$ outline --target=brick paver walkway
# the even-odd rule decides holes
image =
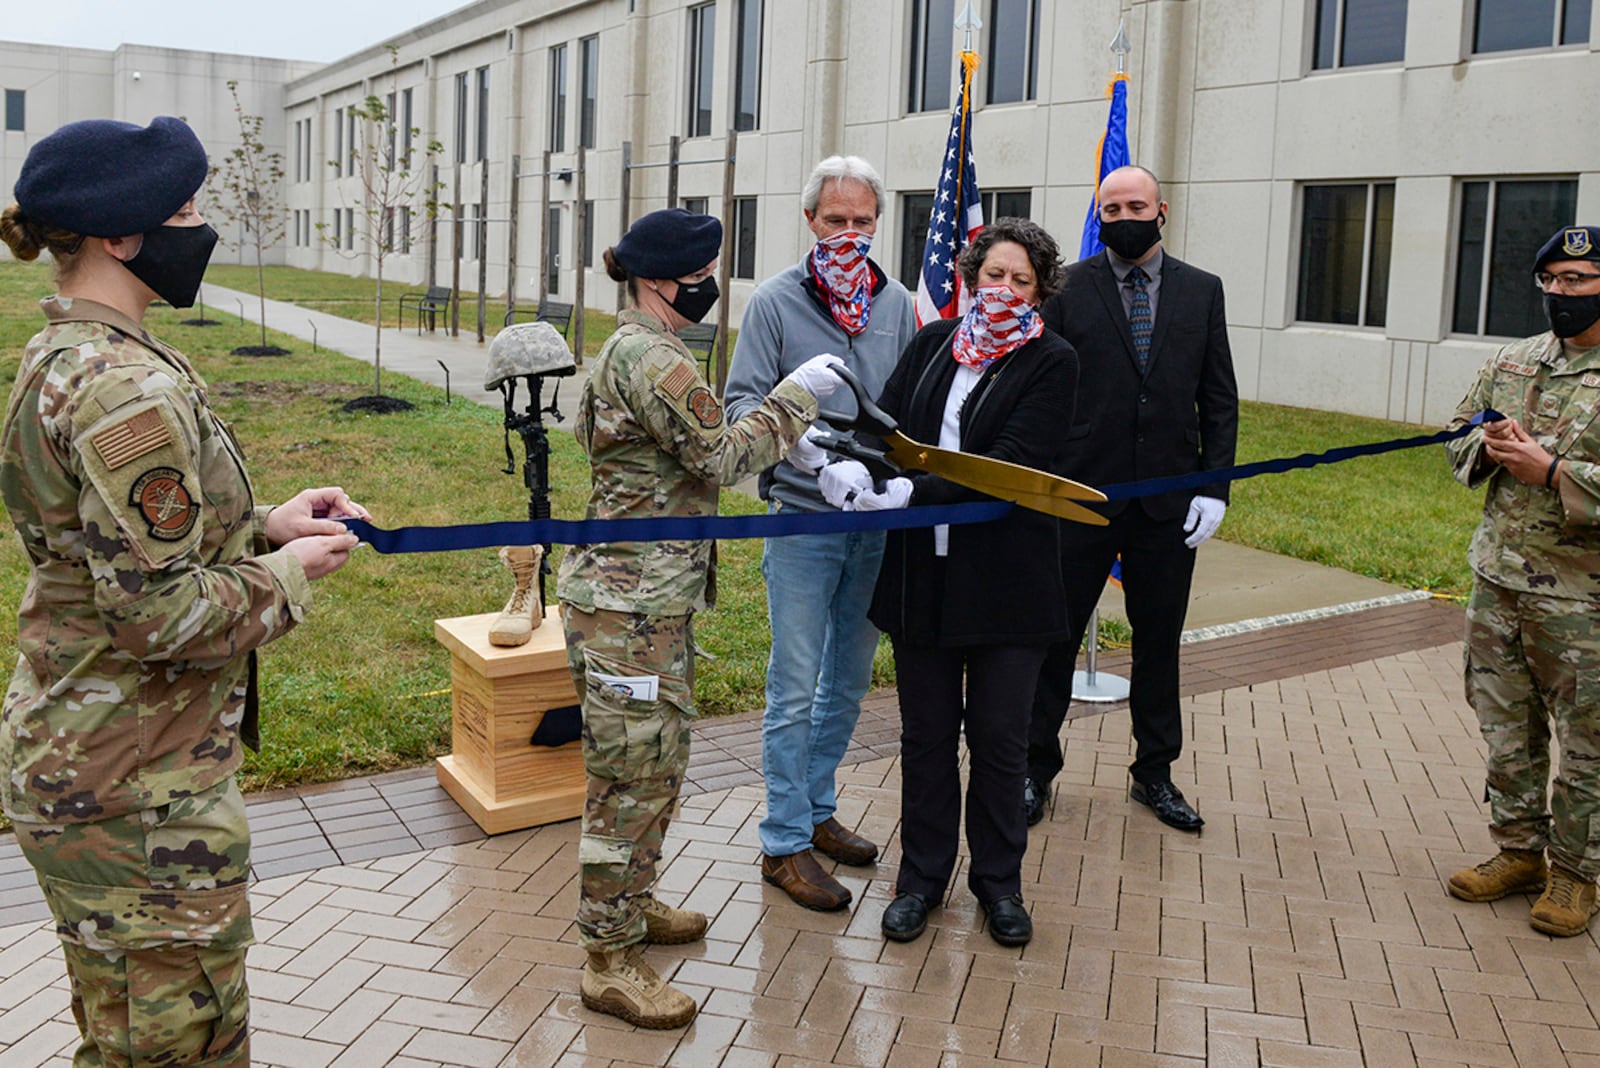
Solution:
[[[259,943],[250,954],[257,1064],[278,1066],[712,1064],[1411,1065],[1600,1065],[1600,953],[1593,936],[1553,941],[1526,926],[1527,898],[1469,906],[1443,894],[1442,876],[1486,852],[1480,740],[1460,693],[1460,609],[1426,603],[1197,644],[1186,650],[1187,751],[1175,773],[1209,821],[1201,837],[1170,831],[1124,797],[1130,738],[1123,708],[1079,716],[1066,725],[1067,760],[1048,820],[1032,830],[1023,876],[1037,931],[1028,948],[1004,950],[989,939],[961,875],[924,937],[906,946],[883,941],[877,923],[894,886],[899,798],[890,695],[878,695],[858,737],[860,762],[841,770],[840,818],[888,846],[877,867],[838,870],[858,901],[843,914],[807,913],[761,882],[754,862],[762,803],[748,717],[706,725],[697,738],[698,781],[672,830],[661,894],[713,916],[705,942],[648,951],[657,965],[704,1004],[700,1019],[686,1031],[647,1033],[583,1010],[575,994],[582,955],[574,940],[576,823],[484,838],[451,817],[425,775],[398,776],[266,799],[251,806],[259,843],[288,827],[320,827],[266,861],[253,893]],[[59,955],[48,927],[36,921],[0,925],[0,1065],[65,1065],[74,1038]],[[30,896],[17,871],[0,864],[0,908]],[[403,826],[412,844],[376,832],[380,808]],[[346,863],[311,868],[326,851]]]

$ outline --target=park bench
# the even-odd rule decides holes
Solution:
[[[447,311],[453,294],[451,287],[441,286],[430,286],[425,293],[419,292],[404,293],[399,299],[399,326],[403,329],[405,312],[408,308],[417,311],[417,330],[420,335],[423,315],[427,314],[429,331],[435,330],[435,314]]]
[[[519,315],[526,316],[531,312],[533,321],[537,322],[541,321],[549,323],[570,341],[570,326],[574,310],[573,303],[544,300],[540,301],[536,309],[516,308],[507,311],[504,322],[505,327],[511,325]]]

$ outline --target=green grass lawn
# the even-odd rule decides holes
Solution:
[[[291,353],[277,358],[233,357],[230,348],[257,343],[257,326],[239,322],[228,309],[210,309],[224,325],[207,328],[180,325],[194,313],[158,309],[146,321],[152,331],[190,356],[246,450],[259,499],[277,501],[310,484],[341,483],[386,527],[502,520],[526,515],[526,494],[519,477],[505,476],[500,411],[459,401],[446,406],[444,392],[397,375],[384,377],[386,390],[417,405],[413,411],[387,416],[345,414],[340,405],[369,391],[370,367],[280,334],[270,338]],[[363,550],[344,570],[316,584],[316,606],[304,625],[262,653],[264,750],[245,765],[249,789],[332,779],[421,763],[447,749],[449,732],[448,657],[433,639],[433,618],[497,610],[509,590],[509,576],[491,550],[428,555],[384,556]],[[1428,448],[1239,484],[1222,531],[1230,539],[1411,586],[1461,594],[1471,582],[1464,561],[1465,542],[1476,521],[1479,498],[1451,482],[1441,450]],[[699,666],[698,701],[706,715],[728,714],[760,707],[768,643],[759,541],[720,545],[719,605],[697,622],[697,641],[717,659]],[[1249,403],[1242,413],[1241,460],[1259,459],[1414,433],[1415,427]],[[23,347],[42,321],[33,303],[53,290],[49,265],[0,263],[0,382],[8,394]],[[270,272],[269,296],[328,307],[358,319],[370,314],[371,281],[279,268]],[[556,516],[580,516],[588,488],[587,462],[568,435],[554,434],[551,472]],[[16,537],[0,538],[0,658],[14,660],[16,613],[28,569]],[[213,268],[211,280],[248,291],[254,282],[250,269]],[[761,506],[746,496],[724,493],[723,512],[751,513]],[[880,649],[875,679],[881,684],[893,681],[886,647]],[[589,330],[594,350],[610,326]]]

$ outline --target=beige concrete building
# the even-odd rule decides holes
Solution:
[[[1028,213],[1075,250],[1091,186],[1095,145],[1105,122],[1111,39],[1122,19],[1130,42],[1130,134],[1134,158],[1162,176],[1169,201],[1168,248],[1224,277],[1241,392],[1244,397],[1428,423],[1446,419],[1475,369],[1498,342],[1542,326],[1528,271],[1533,246],[1558,225],[1600,218],[1600,143],[1586,135],[1587,118],[1600,110],[1600,12],[1586,0],[977,0],[983,64],[974,82],[977,171],[991,213]],[[799,258],[809,245],[797,198],[807,169],[829,152],[860,153],[880,166],[890,192],[874,254],[892,273],[912,282],[954,96],[957,0],[482,0],[331,64],[285,74],[281,125],[289,169],[287,262],[304,267],[371,273],[360,148],[369,132],[352,109],[374,94],[415,134],[411,158],[422,171],[438,163],[441,199],[478,224],[429,230],[420,204],[395,216],[385,275],[410,285],[453,283],[459,242],[461,286],[533,301],[543,287],[555,299],[572,301],[583,262],[586,304],[612,310],[618,293],[598,267],[598,251],[616,240],[625,219],[668,203],[672,142],[678,143],[677,202],[721,215],[733,232],[732,321],[756,282]],[[722,198],[729,129],[738,130],[731,203]],[[43,50],[66,68],[78,53]]]

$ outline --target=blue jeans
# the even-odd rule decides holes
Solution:
[[[767,791],[767,812],[758,829],[764,855],[781,857],[811,848],[812,828],[832,817],[836,806],[834,773],[847,748],[860,712],[860,701],[869,686],[879,631],[866,619],[886,541],[882,531],[843,534],[799,535],[766,540],[762,568],[766,582],[772,643],[766,682],[766,706],[763,724],[763,768]]]

